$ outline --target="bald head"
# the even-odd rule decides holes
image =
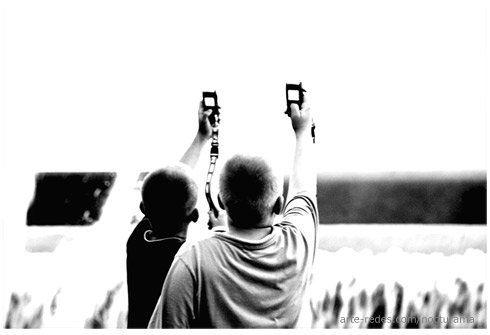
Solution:
[[[154,222],[167,218],[173,221],[182,219],[190,215],[196,206],[198,191],[198,187],[192,176],[192,171],[186,164],[178,163],[151,172],[144,180],[142,188],[142,201],[146,215]]]
[[[272,213],[275,205],[278,199],[282,194],[282,182],[277,174],[269,163],[263,157],[240,155],[235,155],[226,162],[222,170],[220,177],[219,193],[221,201],[225,207],[233,225],[241,228],[259,227]]]

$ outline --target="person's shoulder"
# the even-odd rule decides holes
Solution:
[[[316,226],[318,225],[318,221],[319,215],[318,211],[316,195],[312,194],[308,192],[299,192],[292,196],[285,206],[280,225],[294,225],[303,230],[308,226],[311,226],[307,223],[312,222]]]
[[[303,191],[302,191],[293,195],[288,201],[288,202],[285,207],[287,208],[290,207],[303,207],[310,206],[314,208],[318,207],[317,206],[317,198],[316,194],[312,194],[311,192]]]
[[[207,237],[198,239],[190,239],[186,240],[180,248],[175,257],[180,257],[187,256],[209,249],[212,244],[220,243],[218,239],[213,235]]]
[[[139,223],[137,223],[130,235],[127,242],[127,247],[136,243],[137,244],[142,240],[144,239],[144,233],[151,228],[149,221],[147,218],[143,218]]]

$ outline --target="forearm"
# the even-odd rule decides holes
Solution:
[[[296,193],[304,191],[316,196],[317,186],[317,179],[314,158],[314,146],[309,132],[305,131],[302,133],[296,135],[296,145],[293,166],[289,181],[288,200],[292,198]]]
[[[195,168],[196,165],[199,159],[201,153],[207,141],[206,137],[202,135],[198,132],[195,137],[193,141],[189,147],[180,160],[180,162],[185,164],[191,167],[191,168]]]

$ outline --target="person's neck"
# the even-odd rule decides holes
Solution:
[[[228,234],[237,237],[248,240],[259,240],[269,235],[272,231],[272,219],[271,221],[266,223],[267,224],[262,224],[257,227],[249,228],[245,228],[235,227],[230,221],[229,225]]]
[[[183,230],[181,231],[175,232],[157,231],[152,229],[151,228],[152,232],[151,234],[153,238],[157,238],[157,239],[174,237],[181,238],[185,240],[186,240],[187,236],[187,231]]]
[[[153,225],[152,222],[162,223],[163,221],[164,220],[159,220],[155,218],[151,218],[149,217],[148,219],[150,223],[151,236],[156,239],[169,238],[175,237],[184,239],[184,241],[187,237],[187,232],[188,224],[184,223],[183,222],[180,226],[180,230],[176,230],[156,229],[158,228],[162,226],[163,225]],[[162,227],[165,228],[165,226]]]

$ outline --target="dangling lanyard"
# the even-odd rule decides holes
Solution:
[[[205,110],[212,109],[212,113],[209,117],[212,129],[212,138],[210,156],[210,163],[208,171],[207,178],[205,186],[205,190],[206,198],[208,202],[210,208],[213,212],[216,217],[218,216],[218,211],[212,199],[211,194],[211,181],[214,173],[216,162],[218,158],[219,152],[218,145],[219,147],[218,138],[219,125],[220,117],[219,108],[217,101],[217,96],[216,92],[203,92],[203,107]],[[210,103],[208,99],[214,99],[214,102]]]
[[[208,202],[210,208],[213,212],[216,217],[218,216],[218,211],[216,207],[213,202],[211,195],[211,181],[214,173],[215,167],[219,152],[218,147],[218,123],[216,122],[212,127],[213,130],[210,157],[210,163],[208,171],[205,189],[206,198]]]

